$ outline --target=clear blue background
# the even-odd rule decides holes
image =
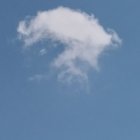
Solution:
[[[140,13],[140,0],[22,0],[0,0],[0,140],[139,140],[140,138]],[[23,19],[28,15],[35,15],[37,11],[51,9],[61,5],[76,9],[80,9],[90,14],[94,13],[104,27],[114,28],[123,40],[123,44],[121,48],[107,52],[103,56],[100,60],[100,72],[90,73],[89,77],[90,89],[90,93],[88,93],[84,90],[75,93],[75,90],[79,88],[78,86],[68,87],[63,85],[57,81],[55,76],[46,80],[35,82],[28,81],[29,77],[37,73],[47,72],[49,60],[45,59],[45,56],[41,58],[36,56],[36,51],[34,48],[32,53],[30,51],[24,52],[20,43],[16,39],[17,34],[16,30],[19,21]]]

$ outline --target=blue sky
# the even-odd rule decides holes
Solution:
[[[140,2],[138,0],[120,1],[122,0],[114,1],[108,0],[104,1],[98,0],[46,0],[29,0],[20,1],[16,0],[11,1],[5,0],[6,1],[1,0],[0,5],[0,15],[1,19],[0,26],[0,140],[85,140],[140,140],[140,112],[139,108],[140,104],[140,87],[139,89],[140,77],[139,73],[140,69],[139,63],[140,61],[140,54],[139,28],[140,22],[139,15],[140,11],[139,6]],[[40,49],[44,49],[44,46],[48,46],[55,45],[46,40],[42,42],[35,44],[29,49],[24,49],[22,41],[17,39],[17,28],[20,21],[25,19],[28,16],[35,16],[38,11],[45,11],[59,7],[60,6],[68,7],[72,9],[79,9],[89,14],[94,14],[99,20],[101,24],[105,29],[108,28],[114,29],[122,40],[122,44],[120,47],[111,49],[107,51],[100,57],[99,62],[100,70],[90,69],[88,76],[88,86],[86,82],[86,87],[80,84],[75,82],[70,85],[66,82],[62,83],[57,78],[58,71],[50,69],[49,63],[56,54],[63,51],[59,48],[47,50],[47,54],[42,56],[39,55]],[[39,80],[31,80],[30,78],[37,74],[45,74],[46,78]],[[61,42],[58,46],[62,46]]]

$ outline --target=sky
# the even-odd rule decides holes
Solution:
[[[139,85],[140,81],[140,77],[139,73],[140,69],[140,51],[139,30],[140,20],[139,15],[140,11],[139,7],[140,3],[138,0],[121,1],[105,0],[107,1],[95,0],[23,0],[25,1],[14,0],[10,1],[6,0],[0,0],[0,15],[1,19],[0,24],[0,140],[92,140],[140,140],[140,90]]]

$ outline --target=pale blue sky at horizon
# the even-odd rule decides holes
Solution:
[[[140,20],[139,16],[140,10],[140,1],[136,0],[123,1],[119,0],[118,1],[108,0],[104,1],[98,0],[35,0],[37,1],[29,0],[20,1],[16,0],[11,1],[5,0],[0,0],[0,15],[1,19],[0,26],[0,140],[85,140],[140,140],[140,134],[140,76],[139,74],[140,70],[140,47],[139,30]],[[62,74],[60,70],[50,67],[52,60],[56,55],[63,51],[63,41],[61,37],[55,32],[55,36],[60,42],[52,42],[47,40],[47,39],[38,43],[34,43],[26,49],[22,42],[24,41],[29,42],[33,34],[20,40],[18,38],[17,28],[18,28],[20,21],[26,21],[27,16],[36,16],[38,11],[47,11],[61,6],[75,10],[82,15],[83,15],[83,11],[89,15],[93,14],[98,19],[100,24],[106,29],[111,28],[116,32],[122,41],[121,45],[115,46],[105,51],[98,60],[99,70],[96,70],[95,65],[88,58],[88,63],[93,66],[88,73],[88,81],[80,79],[81,83],[72,81],[72,83],[67,83],[66,79],[58,79],[59,73]],[[112,43],[107,38],[102,40],[97,41],[97,46],[102,41],[103,48]],[[82,46],[85,52],[87,40],[81,40],[79,36],[80,43],[84,43],[86,44]],[[62,62],[65,67],[67,62],[57,59],[56,62]],[[84,14],[85,22],[90,24],[91,20],[87,19]],[[60,10],[60,11],[65,13],[66,8]],[[86,37],[81,31],[82,38]],[[103,37],[108,37],[107,33],[103,35]],[[91,42],[87,42],[92,45],[96,42]],[[68,44],[64,42],[65,45],[72,45],[76,42],[72,44]],[[78,71],[77,67],[71,67]],[[84,68],[82,70],[87,68],[85,63]],[[55,11],[59,16],[59,11]],[[69,66],[67,70],[72,70]],[[87,28],[81,30],[87,31]],[[36,30],[32,32],[37,34]],[[54,31],[57,29],[50,28]],[[59,25],[56,21],[55,25]],[[101,36],[104,32],[100,32]],[[73,39],[77,39],[76,35]],[[116,42],[120,42],[116,38]],[[90,54],[94,56],[94,52]],[[77,74],[81,74],[80,70]],[[94,23],[94,18],[92,20]]]

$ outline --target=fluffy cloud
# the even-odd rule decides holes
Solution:
[[[77,77],[87,78],[87,73],[90,68],[96,69],[98,66],[98,59],[101,54],[107,49],[113,46],[117,46],[121,44],[121,40],[115,31],[111,30],[105,30],[103,26],[99,23],[97,18],[93,15],[88,15],[87,13],[72,9],[64,7],[58,7],[58,8],[46,11],[42,11],[38,12],[36,16],[20,21],[19,25],[17,29],[20,39],[24,42],[26,47],[31,46],[35,43],[44,40],[48,39],[53,41],[51,42],[59,42],[64,45],[64,51],[57,56],[52,63],[54,67],[60,70],[59,77],[63,78],[67,76],[72,77],[79,76]]]

